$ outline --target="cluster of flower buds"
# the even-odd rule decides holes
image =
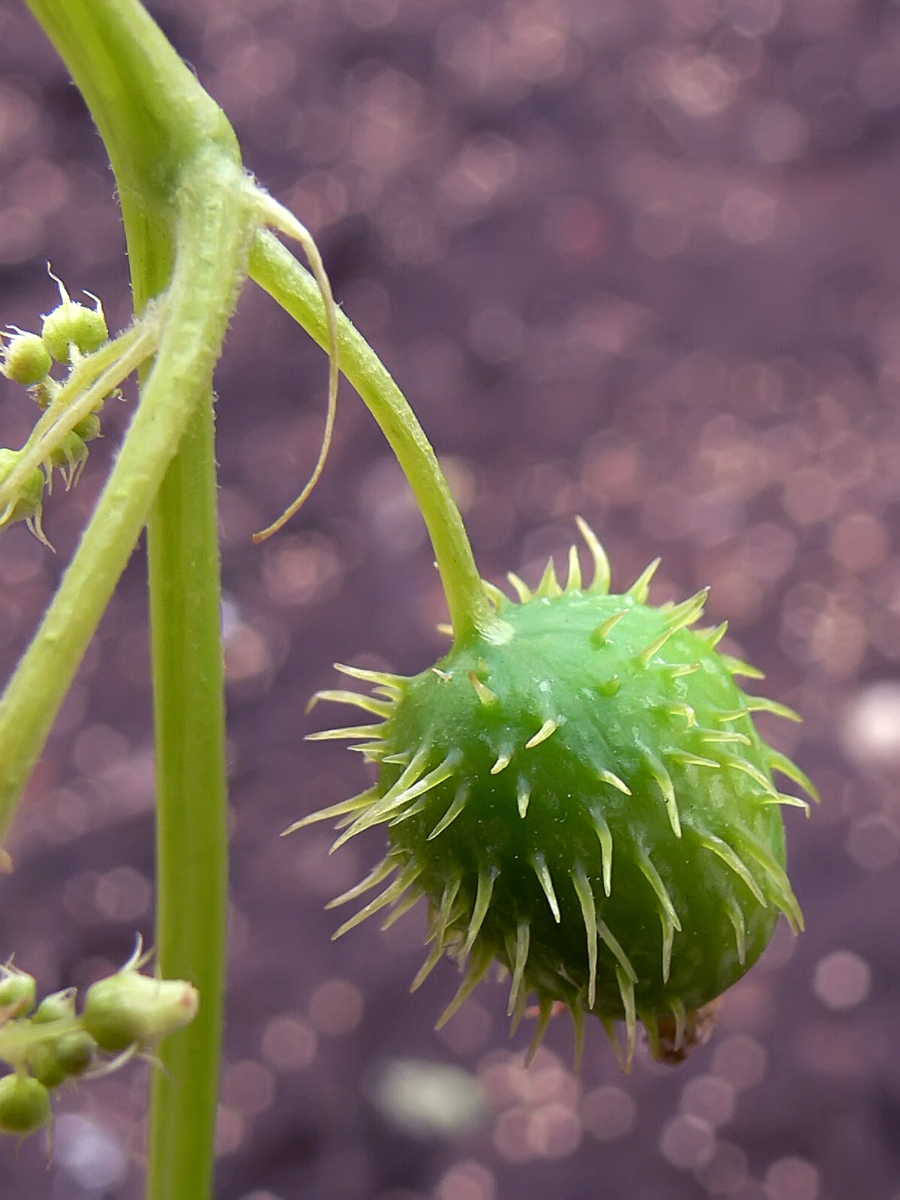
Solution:
[[[145,962],[139,940],[136,952],[119,971],[94,983],[86,992],[82,1013],[76,1012],[76,989],[70,988],[46,996],[35,1009],[36,985],[34,977],[8,964],[0,967],[0,1057],[13,1069],[0,1078],[0,1133],[22,1137],[46,1127],[52,1119],[51,1092],[67,1082],[115,1070],[137,1054],[151,1057],[160,1040],[190,1023],[199,1008],[199,993],[189,982],[157,979],[140,973]]]
[[[47,409],[63,385],[50,374],[55,362],[70,368],[108,342],[108,330],[101,301],[90,293],[84,293],[94,301],[94,308],[73,301],[61,281],[53,276],[59,289],[60,303],[53,311],[43,316],[41,335],[12,326],[13,333],[0,332],[0,374],[26,387],[40,409]],[[100,421],[95,411],[87,415],[62,437],[40,469],[36,467],[22,483],[16,497],[0,514],[0,529],[23,520],[35,535],[44,540],[41,528],[41,514],[44,490],[55,467],[61,471],[67,489],[75,482],[88,456],[87,443],[100,436]],[[0,450],[0,484],[12,472],[23,452]]]

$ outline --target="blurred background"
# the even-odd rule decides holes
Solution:
[[[322,907],[381,855],[377,832],[328,857],[329,832],[317,826],[282,841],[287,823],[366,786],[365,768],[343,749],[302,740],[332,714],[303,712],[312,691],[335,684],[334,660],[415,673],[444,652],[442,597],[421,521],[379,431],[348,387],[342,393],[335,445],[321,486],[287,532],[258,548],[249,536],[283,511],[313,466],[324,418],[325,358],[253,284],[247,287],[217,375],[234,850],[229,1014],[219,1142],[219,1200],[613,1200],[819,1200],[900,1196],[900,677],[900,4],[885,0],[164,0],[149,7],[238,129],[248,167],[317,234],[339,301],[395,373],[443,459],[489,580],[515,569],[531,582],[575,539],[574,513],[584,514],[606,541],[620,590],[661,553],[653,600],[680,599],[711,583],[710,616],[730,622],[729,648],[767,671],[766,692],[802,711],[802,728],[762,718],[766,736],[813,775],[825,799],[809,820],[787,811],[791,870],[809,929],[798,941],[781,928],[765,958],[725,999],[714,1039],[676,1070],[640,1059],[625,1078],[597,1023],[576,1077],[568,1018],[555,1022],[533,1069],[521,1067],[530,1029],[508,1041],[504,989],[485,984],[438,1035],[432,1023],[455,987],[453,964],[442,964],[416,996],[406,990],[421,961],[425,914],[416,908],[386,935],[364,925],[333,945],[337,916]],[[89,983],[127,958],[137,929],[152,941],[153,781],[144,563],[137,552],[89,653],[23,807],[10,846],[18,869],[0,881],[0,953],[38,976],[42,991]],[[79,96],[20,0],[0,0],[0,321],[34,330],[56,299],[46,260],[71,289],[97,292],[117,330],[131,317],[122,233],[106,158]],[[0,1185],[7,1200],[131,1200],[140,1196],[147,1066],[139,1064],[63,1097],[50,1169],[42,1139],[0,1146]],[[53,554],[17,526],[0,539],[0,659],[9,672],[54,588],[102,483],[132,403],[111,402],[78,488],[54,490],[43,515]],[[37,414],[24,391],[0,380],[0,444],[21,446]]]

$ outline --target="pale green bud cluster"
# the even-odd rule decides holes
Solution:
[[[13,333],[0,333],[0,374],[28,388],[32,398],[42,411],[49,409],[65,385],[50,374],[54,362],[72,368],[109,341],[108,329],[100,299],[88,293],[95,306],[91,308],[72,300],[62,282],[57,279],[61,303],[43,318],[41,335],[12,327]],[[52,470],[59,469],[68,490],[78,478],[88,458],[88,443],[101,435],[100,418],[95,410],[83,417],[69,430],[58,434],[44,460],[22,479],[14,495],[0,511],[0,530],[23,520],[39,540],[46,541],[41,524],[44,487],[52,483]],[[0,484],[7,479],[29,448],[27,443],[21,451],[0,449]]]
[[[75,987],[47,995],[36,1007],[36,982],[34,977],[8,964],[0,966],[0,1058],[13,1069],[0,1078],[0,1132],[22,1137],[46,1126],[52,1119],[51,1092],[68,1082],[115,1069],[137,1054],[151,1055],[162,1039],[190,1023],[199,1008],[199,993],[189,982],[155,979],[140,973],[142,963],[140,941],[135,954],[120,970],[88,987],[82,1012],[78,1014]]]

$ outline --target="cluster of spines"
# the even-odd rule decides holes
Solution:
[[[381,718],[380,722],[312,733],[309,740],[366,739],[353,747],[371,760],[401,764],[402,774],[382,796],[375,787],[296,822],[285,833],[334,817],[342,830],[333,849],[374,824],[394,826],[424,809],[432,789],[456,775],[463,754],[453,749],[436,765],[427,768],[432,747],[423,743],[414,754],[388,754],[381,744],[390,726],[391,717],[409,682],[404,676],[335,664],[339,671],[373,686],[375,696],[349,690],[322,690],[312,699],[352,704]],[[485,865],[479,872],[474,900],[464,934],[456,926],[468,910],[458,902],[462,878],[451,879],[433,910],[429,940],[433,946],[411,987],[418,988],[445,953],[456,956],[467,972],[437,1025],[447,1022],[489,970],[494,953],[477,940],[499,871]],[[808,808],[807,802],[774,789],[770,778],[740,755],[722,751],[730,745],[753,745],[750,738],[729,726],[759,711],[797,721],[800,715],[778,702],[742,693],[742,708],[715,713],[716,728],[702,727],[692,706],[675,701],[665,703],[668,714],[682,718],[700,742],[718,748],[721,758],[713,759],[671,745],[661,751],[672,763],[708,770],[736,770],[748,776],[759,789],[758,802]],[[620,943],[597,913],[593,889],[582,864],[576,863],[569,875],[580,908],[587,940],[588,984],[567,999],[581,1047],[584,1007],[595,1007],[598,946],[602,942],[611,953],[626,1026],[626,1065],[630,1064],[635,1047],[638,1013],[635,1000],[636,972]],[[732,831],[735,846],[710,831],[691,830],[702,846],[722,862],[747,888],[762,908],[774,902],[796,933],[804,920],[785,872],[768,849],[747,830]],[[335,908],[361,896],[396,873],[389,886],[335,931],[335,939],[386,907],[393,907],[382,928],[387,928],[426,893],[417,882],[424,868],[395,849],[363,880],[328,905]],[[662,979],[668,981],[675,935],[682,923],[664,882],[647,852],[637,847],[637,866],[657,900],[662,934]],[[520,921],[506,948],[512,976],[508,1007],[514,1031],[526,1010],[526,975],[530,936],[529,923]],[[521,604],[583,590],[578,548],[570,548],[566,585],[559,584],[552,558],[534,591],[513,573],[508,576]],[[679,605],[662,606],[667,616],[662,632],[636,655],[645,668],[673,635],[698,621],[707,597],[706,588]],[[673,779],[661,757],[646,751],[645,762],[660,791],[674,836],[682,838],[682,825]],[[624,595],[631,603],[602,622],[590,636],[599,647],[634,604],[645,604],[659,560],[654,560]],[[589,804],[585,806],[600,843],[602,892],[612,895],[613,836],[602,811]],[[602,546],[589,526],[577,518],[595,565],[590,591],[608,594],[611,567]],[[788,757],[763,745],[769,770],[781,772],[818,800],[817,792],[808,778]],[[555,922],[561,922],[560,904],[547,862],[538,851],[530,862]],[[428,841],[439,837],[465,809],[469,785],[463,780],[445,812],[428,835]],[[740,963],[745,963],[747,934],[742,908],[731,898],[726,903]],[[537,1050],[557,1001],[538,986],[539,1017],[531,1054]],[[668,999],[675,1028],[674,1049],[683,1045],[691,1016],[676,997]],[[521,748],[532,749],[554,735],[564,721],[559,716],[546,718]],[[730,675],[762,679],[762,673],[743,661],[719,654]],[[472,670],[467,674],[480,703],[491,708],[500,699]],[[629,784],[606,766],[594,764],[598,780],[629,796]],[[523,774],[517,782],[516,803],[520,818],[526,816],[530,799],[530,784]],[[499,613],[514,603],[501,589],[485,582],[485,590]],[[503,748],[490,770],[497,775],[511,765],[517,747]],[[724,625],[694,632],[715,649],[727,630]],[[664,666],[673,678],[688,675],[702,667],[699,663]],[[643,1017],[651,1040],[656,1036],[653,1013]],[[765,890],[747,864],[747,858],[762,870]],[[612,1020],[601,1016],[618,1054]]]

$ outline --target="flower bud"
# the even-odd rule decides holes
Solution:
[[[85,443],[93,440],[100,436],[101,426],[100,420],[96,413],[89,413],[74,425],[72,432],[76,433]]]
[[[0,1010],[11,1010],[9,1015],[18,1016],[27,1012],[34,1006],[36,998],[36,982],[33,976],[10,966],[2,966],[0,970],[3,974],[0,978]]]
[[[43,998],[31,1019],[33,1024],[40,1024],[75,1017],[75,1006],[76,988],[68,988],[48,995]]]
[[[60,1036],[55,1043],[55,1056],[58,1063],[65,1071],[68,1076],[78,1076],[83,1074],[90,1065],[97,1045],[94,1039],[84,1030],[74,1029]]]
[[[50,1090],[58,1086],[68,1078],[82,1075],[90,1066],[97,1046],[95,1041],[85,1030],[71,1029],[55,1038],[40,1042],[33,1046],[28,1054],[28,1064],[35,1078]]]
[[[52,1113],[49,1091],[41,1082],[31,1077],[13,1073],[0,1078],[0,1133],[26,1135],[37,1131],[49,1123]]]
[[[189,1024],[196,1014],[199,1004],[199,993],[189,982],[177,980],[164,980],[148,977],[127,966],[115,974],[92,985],[87,992],[82,1018],[84,1027],[104,1051],[118,1054],[133,1045],[140,1051],[150,1050],[163,1038]]]
[[[88,451],[83,438],[73,430],[66,434],[53,450],[49,457],[50,466],[60,469],[64,477],[67,489],[79,474],[88,456]]]
[[[40,383],[48,374],[52,365],[52,358],[41,337],[36,334],[27,332],[18,334],[10,340],[5,349],[0,366],[0,370],[10,380],[26,386]]]
[[[42,318],[42,340],[53,359],[63,364],[69,363],[73,345],[80,354],[90,354],[100,348],[108,339],[108,330],[102,307],[98,299],[94,310],[73,301],[63,292],[64,299],[58,307]]]
[[[43,495],[46,479],[40,468],[35,468],[20,486],[17,497],[7,505],[6,510],[0,514],[0,530],[21,520],[25,521],[30,529],[40,540],[45,541],[40,523]],[[6,479],[14,469],[21,456],[22,451],[16,451],[6,448],[0,448],[0,482]]]

